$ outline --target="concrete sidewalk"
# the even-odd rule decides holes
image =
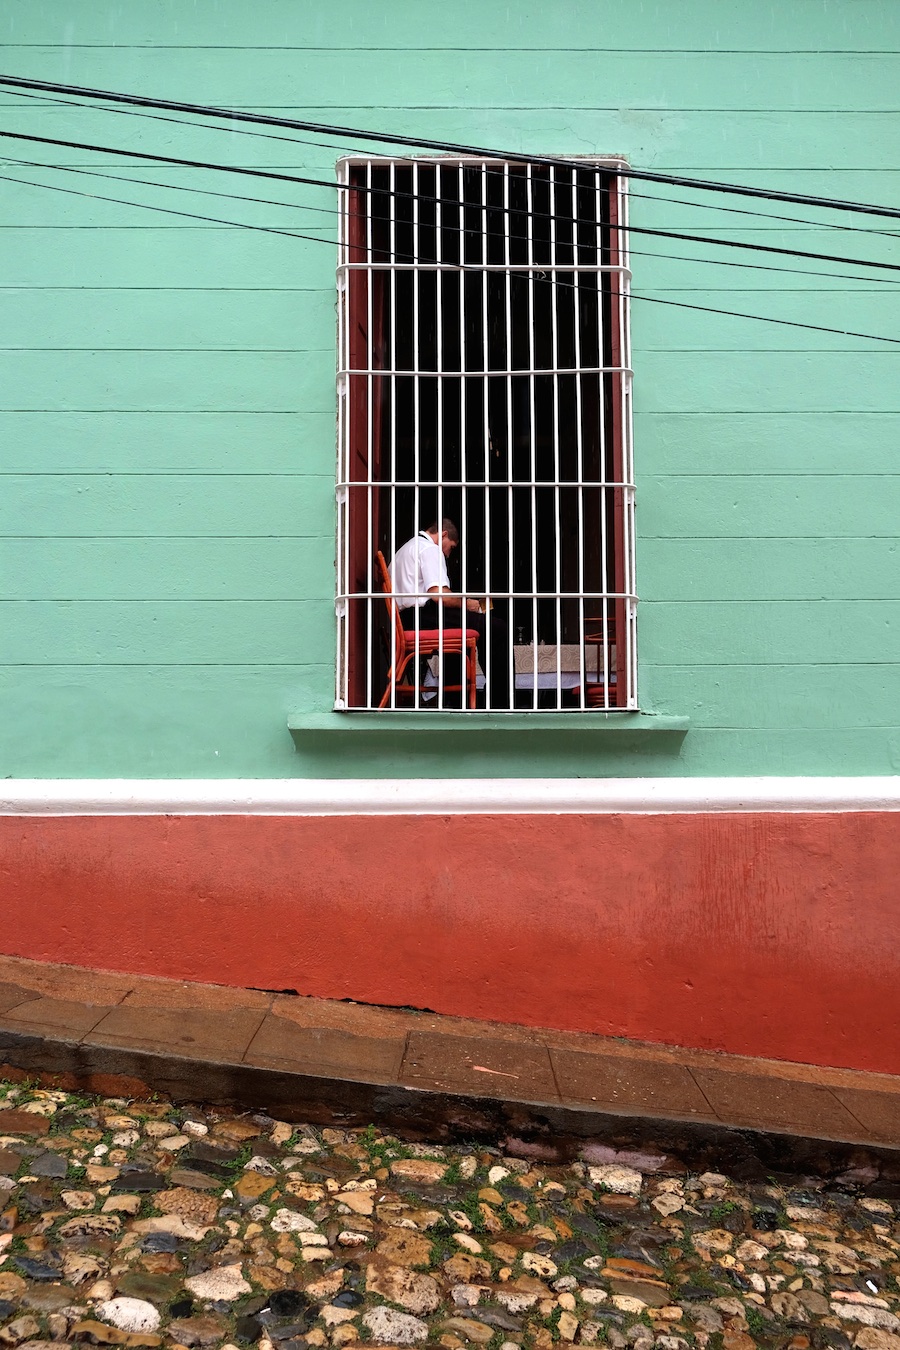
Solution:
[[[534,1151],[583,1147],[586,1140],[618,1150],[654,1148],[692,1163],[727,1159],[765,1169],[804,1166],[820,1170],[867,1167],[900,1180],[900,1119],[900,1077],[681,1049],[549,1030],[476,1022],[426,1013],[126,975],[0,956],[0,1071],[57,1076],[58,1084],[131,1097],[159,1091],[177,1100],[259,1104],[281,1119],[357,1124],[374,1120],[412,1136],[436,1138],[502,1136]]]

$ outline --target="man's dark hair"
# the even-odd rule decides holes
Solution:
[[[440,529],[437,520],[427,527],[427,533],[440,535],[445,531],[452,543],[458,544],[459,540],[459,536],[457,528],[455,524],[450,518],[444,517],[440,524]]]

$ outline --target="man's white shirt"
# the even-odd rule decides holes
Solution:
[[[441,546],[427,533],[423,531],[403,545],[397,551],[389,567],[393,592],[400,609],[416,606],[421,607],[426,603],[428,591],[435,587],[450,588],[446,562]]]

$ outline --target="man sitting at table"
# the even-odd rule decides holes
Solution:
[[[391,585],[405,631],[439,629],[443,612],[443,628],[471,628],[478,632],[477,648],[479,660],[489,685],[491,708],[510,709],[509,665],[510,654],[506,624],[492,608],[483,613],[479,601],[471,597],[465,598],[451,590],[446,560],[458,545],[459,533],[453,521],[445,517],[417,534],[398,549],[390,564]],[[486,629],[490,625],[490,657],[487,651]]]

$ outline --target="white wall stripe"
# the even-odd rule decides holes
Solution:
[[[95,779],[81,780],[6,779],[0,783],[0,815],[46,816],[160,814],[233,814],[319,816],[338,815],[550,814],[900,811],[900,776],[880,777],[787,777],[591,779],[496,779],[140,780]]]

